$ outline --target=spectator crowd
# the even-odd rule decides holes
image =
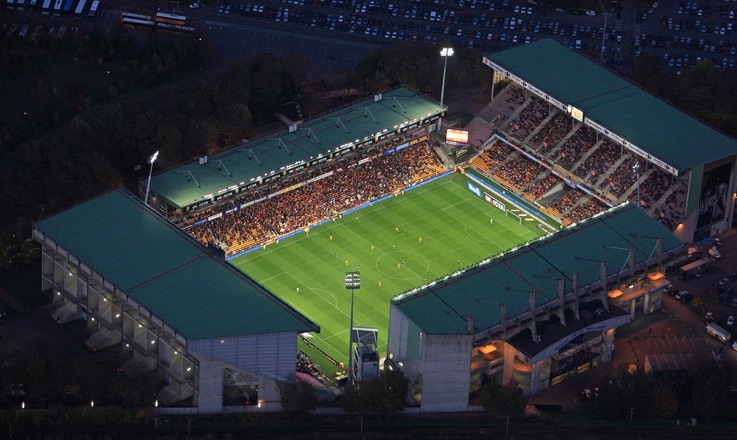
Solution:
[[[593,129],[574,120],[562,111],[515,85],[509,83],[469,126],[469,131],[478,130],[480,118],[488,127],[514,145],[498,141],[490,143],[472,164],[491,177],[495,178],[512,190],[531,200],[538,202],[564,180],[548,168],[567,174],[580,185],[586,185],[587,191],[562,185],[557,197],[546,198],[544,206],[557,210],[565,223],[580,222],[606,209],[607,203],[618,204],[628,200],[639,204],[669,228],[674,227],[684,215],[687,183],[652,164],[633,152],[615,143]],[[523,155],[522,150],[535,158]]]
[[[279,184],[246,192],[235,199],[212,207],[188,218],[186,231],[203,244],[214,243],[232,253],[263,244],[277,237],[309,226],[386,195],[397,192],[415,183],[440,174],[445,170],[429,141],[424,141],[384,156],[383,151],[374,149],[365,153],[363,158],[368,160],[360,164],[358,154],[316,169],[312,169]],[[241,208],[212,220],[193,224],[198,220],[219,212],[224,212],[237,206]],[[309,178],[319,175],[329,175],[324,178],[308,183]],[[292,187],[301,181],[303,185],[287,191],[283,189]],[[247,202],[255,202],[244,207]]]

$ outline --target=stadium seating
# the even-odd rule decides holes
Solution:
[[[380,197],[400,191],[408,186],[439,175],[446,170],[429,141],[424,141],[385,156],[379,148],[318,169],[311,169],[302,176],[297,176],[273,186],[242,194],[237,198],[191,215],[186,219],[182,219],[186,231],[203,244],[216,243],[230,255],[267,243],[281,236],[303,228]],[[310,177],[319,174],[328,174],[333,171],[328,177],[294,188],[295,183],[306,182]],[[212,220],[204,220],[214,214],[227,211],[236,207],[240,208]],[[258,202],[242,207],[248,202]],[[389,149],[395,145],[386,145]],[[368,159],[359,163],[359,159]],[[288,187],[289,191],[280,191]]]
[[[507,188],[519,192],[522,197],[539,203],[544,200],[546,213],[569,224],[579,222],[607,208],[605,200],[614,205],[628,200],[639,204],[654,217],[671,229],[678,224],[684,213],[687,184],[609,140],[589,127],[574,121],[563,112],[512,84],[508,84],[496,96],[467,126],[470,142],[475,146],[484,148],[480,155],[472,160],[471,164],[483,173],[496,179]],[[578,189],[557,191],[562,179],[540,164],[546,163],[553,168],[578,180],[588,188],[591,194]],[[502,142],[488,141],[495,132],[516,146],[512,147]],[[523,150],[536,156],[535,160],[519,153]],[[634,163],[639,164],[639,171],[634,168]]]

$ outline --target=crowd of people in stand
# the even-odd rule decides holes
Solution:
[[[301,352],[297,355],[296,367],[296,371],[302,373],[308,374],[314,377],[318,377],[321,373],[318,365],[314,363],[310,357]]]
[[[560,183],[562,179],[551,172],[547,172],[544,176],[532,182],[530,186],[526,188],[526,192],[531,195],[535,199],[541,198],[556,185]]]
[[[597,181],[610,171],[620,157],[622,148],[605,139],[577,168],[572,171],[579,177],[591,185],[596,185]]]
[[[580,125],[559,149],[553,152],[554,157],[553,162],[565,169],[571,170],[582,158],[586,156],[591,149],[595,147],[598,141],[596,131],[586,126]],[[552,144],[552,140],[547,143]],[[551,150],[555,145],[553,143]]]
[[[506,180],[512,182],[521,188],[525,188],[539,176],[546,168],[519,153],[498,167],[495,172],[500,175]]]
[[[549,115],[549,104],[533,95],[528,103],[507,126],[507,134],[518,139],[523,140],[538,127],[543,120]]]
[[[367,152],[363,157],[372,159],[359,165],[357,156],[348,157],[340,162],[312,170],[278,185],[251,191],[234,200],[205,211],[210,215],[253,200],[257,202],[216,219],[187,227],[187,232],[204,244],[212,242],[232,252],[263,244],[274,238],[335,216],[342,212],[403,189],[417,182],[442,173],[444,169],[430,142],[425,141],[384,156],[381,151]],[[305,183],[295,189],[279,193],[279,189],[294,185],[300,181]],[[308,183],[311,176],[328,174],[331,170],[333,175]]]
[[[619,164],[607,177],[608,185],[608,191],[618,197],[622,196],[632,187],[632,183],[636,181],[646,170],[646,161],[641,158],[631,158],[633,159],[622,160]]]
[[[548,152],[554,148],[572,129],[572,119],[566,115],[560,112],[555,112],[552,118],[537,131],[532,137],[530,141],[531,145],[543,154],[543,151]]]
[[[683,214],[685,207],[686,183],[678,179],[600,134],[592,128],[575,121],[563,112],[517,86],[511,84],[498,94],[494,101],[479,114],[485,122],[516,145],[517,149],[500,142],[491,143],[474,163],[487,174],[494,176],[514,190],[520,190],[526,198],[539,199],[563,180],[539,164],[545,163],[563,170],[578,178],[588,186],[590,193],[576,189],[566,191],[561,188],[561,196],[550,205],[561,213],[566,222],[579,222],[607,208],[602,200],[607,199],[612,203],[622,202],[625,198],[640,205],[667,226],[672,227]],[[537,158],[532,159],[521,154],[516,150],[524,150]]]

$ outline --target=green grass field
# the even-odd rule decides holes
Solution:
[[[357,270],[361,272],[361,289],[355,291],[354,326],[379,329],[379,354],[385,356],[390,299],[401,293],[464,268],[541,235],[537,221],[523,221],[502,211],[469,191],[466,176],[455,173],[310,230],[235,259],[230,262],[259,282],[319,325],[322,332],[312,338],[312,342],[338,361],[345,362],[347,358],[351,292],[344,287],[345,272]]]

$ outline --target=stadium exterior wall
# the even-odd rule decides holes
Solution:
[[[684,219],[672,232],[684,242],[691,243],[698,243],[710,238],[720,236],[731,228],[734,220],[735,199],[734,195],[737,191],[737,164],[735,156],[727,159],[704,165],[697,165],[689,173],[688,191]]]
[[[187,348],[200,360],[206,359],[217,360],[225,363],[234,368],[278,380],[285,380],[294,375],[297,350],[297,334],[285,332],[212,339],[190,340]]]
[[[213,413],[230,412],[231,407],[223,407],[223,392],[226,368],[237,373],[245,372],[251,377],[259,392],[260,411],[281,411],[276,383],[294,376],[297,350],[297,332],[285,332],[196,340],[189,340],[170,326],[165,321],[142,306],[89,265],[65,249],[38,229],[34,229],[33,236],[42,246],[42,265],[41,282],[43,290],[50,295],[55,309],[51,317],[61,324],[81,319],[86,322],[89,338],[85,343],[91,350],[112,349],[119,350],[125,371],[137,371],[141,373],[157,370],[158,374],[168,385],[159,392],[159,399],[163,404],[168,399],[192,397],[190,410],[197,413]],[[246,313],[242,319],[249,319]]]
[[[468,410],[470,371],[470,354],[472,350],[473,340],[473,335],[429,335],[425,334],[423,338],[423,344],[421,360],[422,372],[422,402],[421,406],[423,412],[455,412]]]

